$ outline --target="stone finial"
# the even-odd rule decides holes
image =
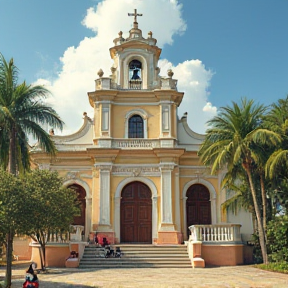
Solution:
[[[100,69],[97,73],[100,78],[103,77],[104,73],[102,69]]]
[[[160,72],[160,68],[158,67],[157,67],[155,69],[157,76]]]
[[[172,70],[173,69],[168,69],[167,72],[168,77],[171,78],[173,77],[174,73]]]
[[[148,38],[152,38],[153,33],[151,32],[153,31],[149,31],[148,34]]]
[[[186,119],[188,114],[186,111],[181,118],[181,120],[184,119]]]
[[[121,30],[118,34],[119,38],[122,38],[123,32]]]
[[[85,120],[86,118],[91,121],[91,119],[92,118],[88,117],[87,112],[83,112],[83,116]]]
[[[54,130],[52,127],[49,131],[49,135],[52,136],[54,136],[55,135]]]

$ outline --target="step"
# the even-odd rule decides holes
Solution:
[[[96,257],[98,247],[90,245],[85,248],[83,256],[80,262],[80,268],[95,269],[99,268],[103,269],[120,268],[149,268],[147,267],[154,268],[191,268],[191,263],[187,253],[187,247],[184,245],[167,245],[135,244],[137,245],[129,244],[119,244],[111,246],[115,251],[115,247],[120,247],[122,253],[121,258],[109,257],[110,258]]]

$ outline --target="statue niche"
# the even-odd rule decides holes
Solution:
[[[138,90],[136,89],[141,89],[142,82],[141,77],[142,68],[142,64],[140,61],[136,60],[132,60],[129,64],[129,89],[133,89]]]

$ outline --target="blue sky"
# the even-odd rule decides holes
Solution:
[[[132,18],[126,15],[135,8],[144,15],[137,20],[145,38],[150,29],[162,50],[160,66],[164,76],[169,64],[175,71],[175,76],[178,80],[178,90],[184,91],[187,99],[179,109],[179,114],[188,111],[188,121],[192,130],[201,133],[205,131],[205,122],[214,115],[219,107],[228,105],[244,96],[267,105],[288,94],[288,0],[282,0],[156,0],[107,0],[103,1],[83,0],[40,1],[36,0],[0,0],[0,51],[6,59],[13,58],[20,71],[20,81],[25,80],[30,83],[42,80],[48,82],[54,95],[51,103],[67,124],[66,131],[71,133],[79,129],[82,123],[81,114],[91,108],[88,103],[87,92],[93,90],[97,71],[107,64],[102,58],[106,58],[110,62],[108,49],[113,46],[113,41],[119,31],[128,32],[132,24]],[[87,84],[80,87],[78,81],[84,83],[88,77]],[[188,78],[187,70],[191,71]]]

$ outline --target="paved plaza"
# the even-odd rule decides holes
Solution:
[[[50,268],[46,274],[39,273],[40,288],[60,287],[65,288],[107,287],[111,288],[120,287],[159,287],[161,288],[174,287],[213,288],[277,288],[288,288],[288,275],[260,270],[250,266],[231,266],[229,267],[201,268],[195,269],[160,268],[116,269],[101,269],[93,270],[89,269],[61,268]],[[24,274],[27,267],[22,264],[13,267],[13,273],[12,288],[21,288],[24,280]],[[0,271],[0,276],[4,276],[5,268],[1,266]]]

